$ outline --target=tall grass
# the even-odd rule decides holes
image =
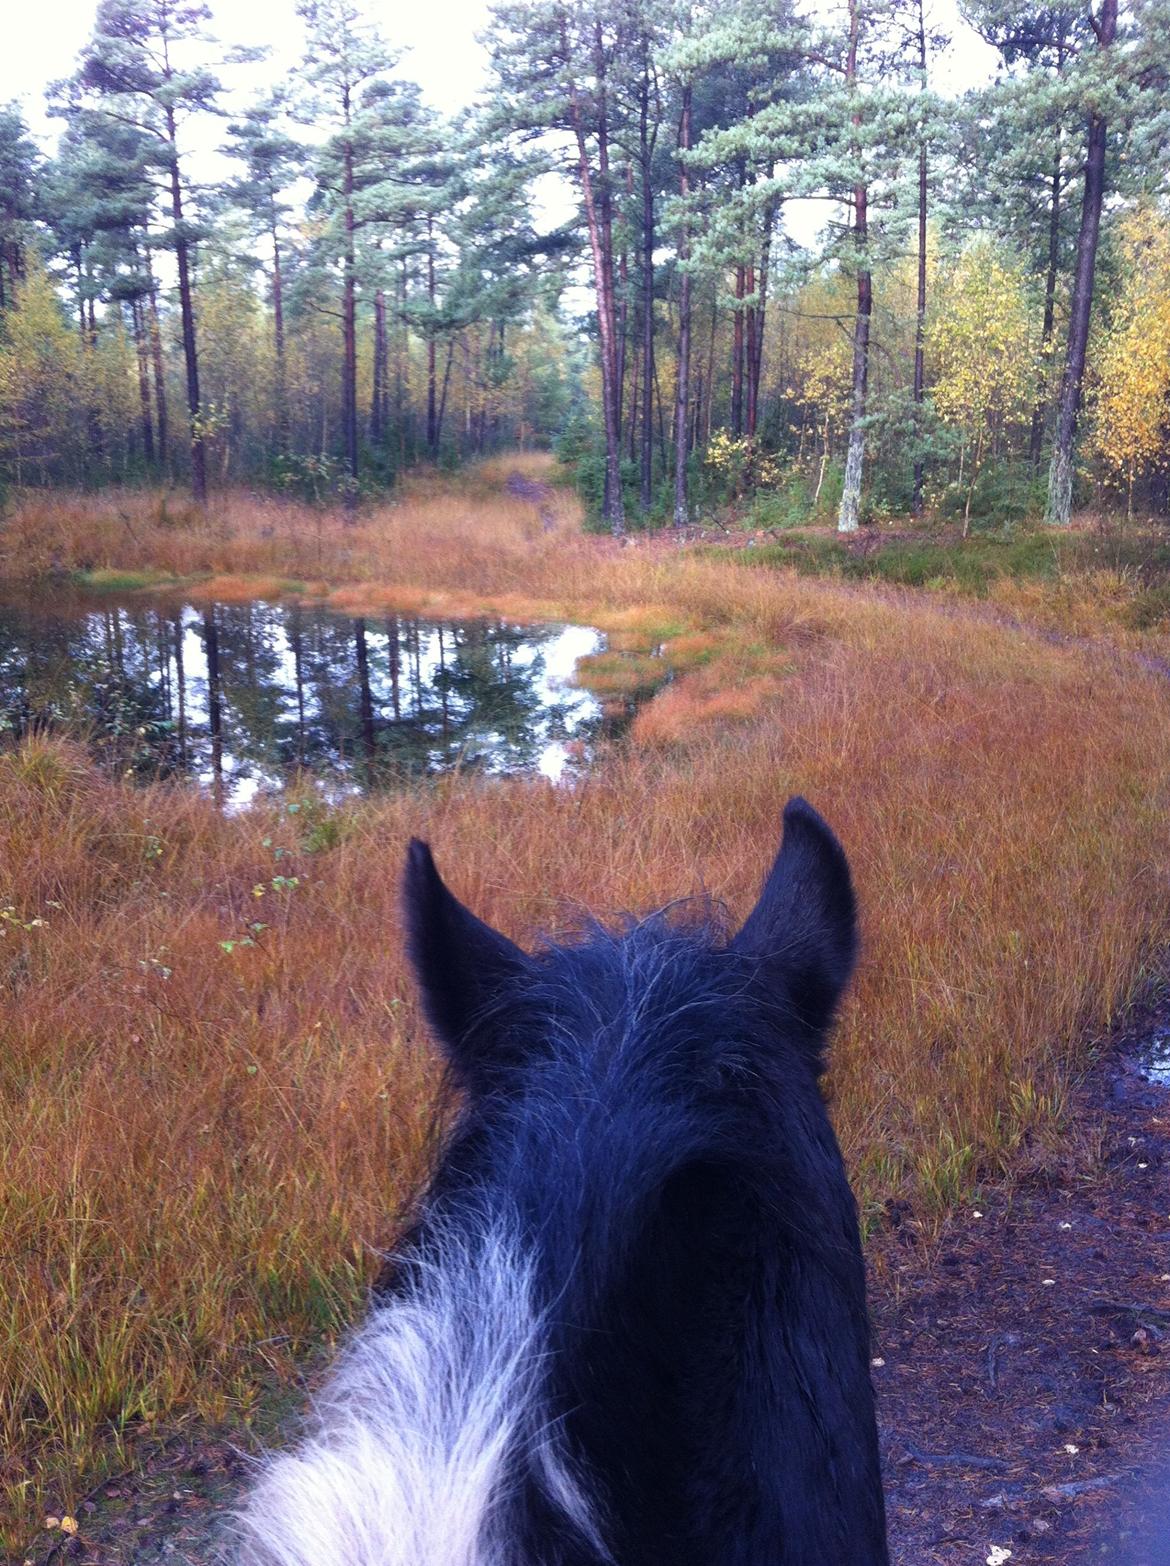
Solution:
[[[0,759],[0,978],[5,998],[0,1074],[0,1447],[9,1543],[45,1508],[66,1509],[128,1432],[187,1407],[212,1416],[248,1411],[260,1380],[349,1317],[427,1162],[438,1076],[402,956],[397,880],[408,835],[428,836],[458,893],[515,937],[566,926],[582,906],[605,913],[706,889],[744,914],[773,851],[786,795],[806,792],[839,830],[857,870],[865,957],[833,1050],[833,1112],[868,1215],[897,1194],[930,1211],[1007,1166],[1025,1133],[1055,1124],[1069,1079],[1168,935],[1170,695],[1163,680],[1105,649],[1059,645],[940,600],[579,538],[567,499],[550,534],[530,505],[501,499],[485,482],[482,496],[428,487],[354,528],[323,519],[332,555],[314,578],[339,603],[413,594],[429,603],[538,602],[551,611],[588,607],[632,647],[664,646],[677,673],[644,710],[633,739],[578,786],[459,778],[350,806],[323,822],[321,804],[296,798],[225,818],[194,792],[111,782],[69,744],[34,742]],[[305,577],[315,519],[238,502],[229,517],[174,525],[133,513],[142,555],[105,548],[122,526],[109,507],[67,500],[61,514],[24,507],[2,540],[8,566],[79,548],[90,518],[94,566]],[[216,527],[237,529],[215,554]]]

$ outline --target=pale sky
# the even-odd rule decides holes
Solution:
[[[398,73],[419,83],[427,100],[448,115],[470,103],[484,82],[487,55],[476,37],[487,25],[489,0],[393,0],[370,0],[364,8],[391,46],[403,52]],[[0,52],[0,103],[17,99],[34,134],[50,150],[62,125],[45,114],[44,87],[70,74],[92,29],[97,0],[49,0],[40,7],[25,0],[9,0],[4,49]],[[264,63],[223,72],[226,108],[233,112],[275,80],[286,79],[303,53],[303,30],[292,0],[210,0],[213,17],[211,30],[225,47],[263,44],[272,50]],[[956,0],[935,0],[928,4],[928,25],[940,26],[953,40],[932,62],[932,83],[942,92],[955,94],[991,78],[996,55],[960,18]],[[223,121],[200,115],[188,130],[196,156],[186,165],[199,183],[213,183],[228,170],[215,151],[223,137]],[[785,223],[798,239],[809,242],[825,216],[822,206],[790,202]],[[542,189],[538,203],[556,222],[566,220],[572,208],[572,197]],[[807,10],[815,16],[818,0],[807,0]]]
[[[488,20],[488,0],[423,0],[415,4],[370,0],[366,10],[392,46],[405,51],[399,72],[419,82],[426,97],[447,114],[469,103],[482,83],[487,58],[476,37]],[[96,0],[50,0],[42,6],[10,0],[0,61],[0,102],[21,101],[29,124],[38,135],[50,140],[59,126],[44,115],[44,88],[50,81],[69,75],[92,29]],[[302,55],[302,29],[292,0],[211,0],[214,32],[225,46],[265,44],[272,49],[271,59],[249,72],[253,86],[283,77]],[[994,53],[960,20],[955,0],[936,0],[928,9],[954,41],[931,65],[936,86],[953,93],[988,79],[994,66]],[[240,86],[244,87],[243,72],[234,72]],[[815,14],[816,0],[808,8]]]
[[[475,36],[487,23],[488,0],[436,0],[408,5],[371,0],[366,9],[392,47],[405,51],[399,73],[419,82],[430,102],[448,114],[469,103],[482,83],[486,57]],[[9,0],[4,47],[0,52],[0,103],[15,99],[21,103],[32,130],[51,140],[61,123],[49,121],[44,114],[44,86],[70,74],[92,30],[97,0],[49,0],[43,7]],[[211,0],[213,34],[226,46],[265,44],[272,49],[271,59],[249,72],[252,85],[280,80],[301,57],[303,30],[292,0]],[[223,73],[243,86],[244,71]]]

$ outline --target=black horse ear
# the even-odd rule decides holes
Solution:
[[[521,1000],[524,978],[532,972],[532,961],[519,947],[471,913],[444,885],[427,844],[414,838],[409,845],[404,881],[407,950],[417,976],[428,1021],[466,1085],[483,1089],[492,1085],[498,1071],[519,1053]]]
[[[784,809],[782,844],[756,906],[731,944],[733,949],[760,962],[772,982],[783,988],[784,999],[800,1021],[819,1037],[828,1026],[853,970],[857,949],[856,906],[847,859],[841,845],[821,816],[803,798],[793,797]]]

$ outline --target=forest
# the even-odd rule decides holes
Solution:
[[[188,484],[196,497],[240,483],[353,506],[416,463],[449,464],[509,447],[554,447],[595,515],[613,529],[692,520],[706,507],[737,506],[764,528],[820,518],[844,531],[897,516],[1068,522],[1075,505],[1165,511],[1170,345],[1170,250],[1164,213],[1170,13],[1162,0],[1035,8],[1009,0],[968,0],[961,22],[994,48],[998,69],[989,85],[943,93],[934,80],[947,37],[924,0],[859,0],[802,8],[789,0],[738,0],[734,6],[619,0],[570,9],[552,0],[495,4],[490,11],[488,80],[480,99],[450,121],[430,106],[369,14],[348,0],[301,0],[307,53],[292,78],[228,113],[223,83],[257,52],[216,46],[207,7],[173,0],[102,0],[74,74],[49,89],[58,150],[46,156],[12,105],[0,114],[0,473],[9,487]],[[211,134],[230,160],[231,178],[206,183],[190,145]]]
[[[864,1251],[891,1557],[896,1566],[1146,1566],[1163,1556],[1170,1397],[1170,966],[1170,0],[484,0],[433,7],[440,30],[480,13],[483,84],[436,107],[435,80],[403,50],[408,18],[370,0],[256,0],[272,49],[238,41],[241,9],[193,0],[97,0],[45,94],[0,109],[0,1558],[30,1566],[218,1563],[258,1455],[292,1442],[326,1363],[364,1309],[460,1109],[408,957],[401,875],[427,841],[455,896],[521,949],[636,930],[648,910],[721,941],[755,908],[790,795],[809,800],[845,850],[859,911],[860,953],[819,1078]],[[51,7],[16,30],[39,62],[62,18]],[[735,1054],[709,1075],[750,1094],[755,1076]]]

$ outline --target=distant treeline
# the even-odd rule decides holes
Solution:
[[[1006,519],[1041,511],[1062,524],[1078,499],[1167,510],[1170,445],[1170,245],[1166,217],[1170,0],[1040,8],[1010,0],[967,0],[965,18],[999,53],[996,82],[956,99],[932,88],[943,38],[925,0],[850,0],[800,11],[791,0],[687,4],[669,0],[498,0],[488,36],[492,78],[480,102],[449,123],[395,69],[395,53],[351,0],[300,0],[308,47],[301,70],[222,128],[237,175],[211,190],[192,180],[188,122],[221,113],[220,72],[242,62],[209,38],[207,8],[181,0],[102,0],[75,74],[49,92],[64,129],[54,158],[39,152],[15,108],[0,111],[0,478],[20,486],[186,479],[201,499],[212,485],[258,481],[352,504],[407,465],[556,440],[597,511],[616,531],[636,517],[687,521],[699,503],[737,498],[764,524],[832,514],[846,531],[868,517],[912,512]],[[561,227],[542,222],[533,189],[554,169],[570,182],[578,207]]]

